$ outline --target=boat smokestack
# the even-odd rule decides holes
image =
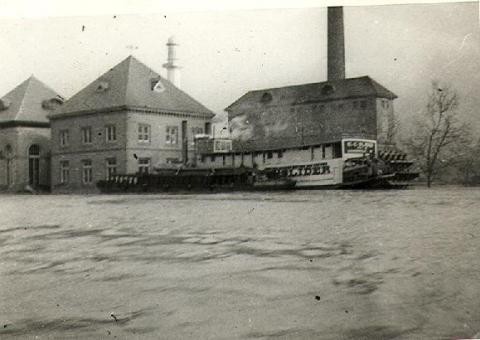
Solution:
[[[328,23],[328,62],[327,77],[328,81],[345,79],[345,57],[344,34],[343,7],[328,7],[327,19]]]

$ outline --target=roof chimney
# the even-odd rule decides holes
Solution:
[[[345,57],[344,36],[343,7],[328,7],[328,12],[327,16],[328,24],[328,64],[327,77],[329,81],[343,79],[345,79]]]

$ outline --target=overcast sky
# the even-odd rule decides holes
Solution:
[[[167,10],[163,13],[156,8],[157,14],[124,14],[113,7],[110,14],[86,16],[34,17],[20,18],[16,16],[0,17],[0,75],[0,97],[32,74],[68,98],[113,66],[131,54],[165,77],[167,72],[161,66],[166,60],[166,40],[173,34],[179,43],[178,54],[182,68],[181,88],[211,109],[218,113],[249,90],[322,81],[326,80],[326,9],[311,6],[306,8],[282,9],[277,8],[192,11],[188,12]],[[346,61],[347,77],[369,75],[399,96],[395,103],[396,111],[400,116],[411,115],[422,109],[431,79],[450,81],[460,93],[464,110],[471,118],[480,116],[480,43],[478,2],[451,3],[345,7]]]

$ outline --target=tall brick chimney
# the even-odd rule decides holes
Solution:
[[[334,80],[345,79],[345,57],[344,36],[343,7],[328,7],[328,12],[327,16],[328,24],[328,62],[327,77],[329,81]]]

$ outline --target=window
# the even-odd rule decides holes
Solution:
[[[216,156],[215,155],[211,155],[210,158],[211,162],[215,162],[216,158]]]
[[[28,174],[29,184],[34,187],[38,186],[40,183],[40,147],[38,144],[34,144],[29,147],[28,152]]]
[[[342,156],[342,152],[341,143],[339,142],[333,144],[333,158],[341,158]]]
[[[202,135],[203,133],[203,128],[201,127],[192,127],[191,130],[191,135],[192,145],[196,144],[195,143],[195,136],[198,135]]]
[[[92,182],[92,161],[90,160],[83,160],[82,163],[82,180],[83,184],[91,184]]]
[[[271,101],[272,101],[273,98],[271,94],[269,93],[264,93],[261,98],[261,102],[263,103],[267,103]]]
[[[199,135],[199,134],[203,134],[203,128],[201,127],[192,127],[191,130],[192,136]]]
[[[106,179],[108,180],[112,179],[112,177],[116,175],[117,171],[117,165],[116,158],[110,158],[106,160]]]
[[[141,143],[149,143],[150,141],[150,125],[146,124],[138,124],[138,142]]]
[[[267,157],[268,159],[272,159],[273,157],[273,152],[269,151],[267,153]]]
[[[139,158],[138,161],[138,172],[141,174],[148,174],[150,170],[150,158]]]
[[[224,139],[215,139],[213,145],[213,152],[230,152],[232,149],[232,140]]]
[[[109,88],[109,83],[105,81],[102,81],[98,83],[96,88],[96,92],[101,93],[107,91]]]
[[[68,146],[69,140],[69,131],[67,130],[61,130],[60,133],[60,146],[64,147],[67,146]]]
[[[60,164],[60,183],[65,184],[69,182],[69,173],[70,169],[69,165],[69,161],[61,161]]]
[[[178,142],[178,127],[174,126],[170,126],[166,128],[166,144],[176,145]]]
[[[92,142],[92,132],[91,127],[85,127],[81,128],[82,143],[85,144],[91,144]]]
[[[152,79],[151,82],[151,90],[155,92],[161,93],[165,91],[165,88],[161,82],[160,79]]]
[[[180,162],[179,158],[166,158],[166,164],[176,164],[180,163]]]
[[[335,93],[335,89],[332,85],[328,84],[326,84],[322,87],[321,92],[324,95],[329,95],[333,93],[334,91]]]
[[[222,155],[222,165],[225,166],[226,164],[226,155]]]
[[[211,130],[211,124],[210,122],[206,122],[205,125],[204,129],[205,133],[205,134],[210,135],[212,133]]]
[[[324,145],[322,145],[322,159],[325,159],[326,153],[326,146]]]
[[[278,158],[282,158],[283,156],[283,150],[279,150],[278,153]]]
[[[360,100],[360,105],[361,109],[366,109],[367,107],[367,102],[366,100],[362,100],[361,102]]]
[[[106,135],[106,140],[107,142],[111,142],[116,141],[116,129],[115,125],[108,125],[105,127]]]
[[[5,147],[5,153],[7,157],[11,157],[12,151],[12,146],[9,144],[8,143]]]

